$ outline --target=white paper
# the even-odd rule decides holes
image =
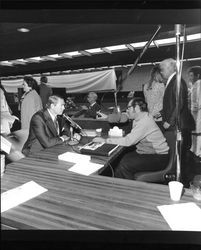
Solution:
[[[81,163],[82,162],[75,164],[75,165],[67,170],[84,175],[88,176],[89,175],[95,172],[104,166],[101,164],[91,163],[93,162]]]
[[[192,202],[188,202],[190,203],[182,203],[170,205],[157,206],[157,207],[164,218],[169,225],[172,230],[187,231],[201,231],[201,210],[199,206]]]
[[[83,130],[84,132],[83,131],[84,136],[90,137],[94,137],[98,134],[96,134],[96,130],[90,130],[85,129]]]
[[[80,154],[71,152],[65,152],[67,153],[60,154],[58,157],[58,159],[74,163],[85,162],[89,162],[91,158],[91,156],[85,155]]]
[[[10,142],[2,136],[1,137],[1,150],[7,153],[8,155],[10,153],[11,147],[12,146],[11,142]]]
[[[18,187],[7,191],[1,194],[1,213],[3,213],[3,212],[29,200],[47,191],[49,191],[33,181],[30,181]]]
[[[79,148],[81,149],[84,148],[82,149],[91,150],[95,150],[100,147],[105,143],[103,142],[92,142],[94,141],[90,142]]]

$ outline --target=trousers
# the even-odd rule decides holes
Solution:
[[[114,172],[114,176],[118,178],[121,178],[134,180],[135,178],[135,173],[139,172],[148,171],[154,171],[161,170],[165,168],[168,162],[169,156],[168,154],[139,154],[135,151],[131,152],[129,152],[124,155],[117,166]]]

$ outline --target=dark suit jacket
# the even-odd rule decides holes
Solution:
[[[97,112],[98,111],[102,110],[101,109],[100,105],[97,103],[96,103],[91,107],[92,106],[88,106],[88,110],[84,110],[78,111],[75,115],[74,113],[74,117],[79,117],[80,115],[84,115],[84,117],[89,118],[94,118],[95,120]]]
[[[43,83],[42,82],[39,86],[40,96],[42,101],[43,107],[44,109],[46,106],[46,104],[48,100],[49,96],[53,95],[52,94],[52,89],[50,87]]]
[[[179,129],[183,130],[185,129],[189,130],[193,130],[195,125],[194,120],[189,109],[188,108],[188,93],[187,86],[184,80],[182,78],[181,81],[180,89],[179,102],[178,115],[177,117],[176,110],[176,87],[177,83],[176,78],[176,74],[171,80],[168,85],[165,91],[163,99],[163,109],[161,113],[163,121],[164,122],[166,122],[170,124],[170,129],[175,129],[177,121]]]
[[[68,122],[63,119],[63,118],[58,116],[58,121],[59,125],[60,135],[57,132],[53,121],[49,114],[49,112],[45,109],[46,110],[41,110],[35,113],[32,118],[30,124],[29,134],[28,138],[23,147],[22,152],[24,154],[27,156],[30,153],[39,151],[45,148],[48,148],[58,144],[60,144],[64,141],[58,136],[64,135],[63,134],[70,136],[70,131]]]

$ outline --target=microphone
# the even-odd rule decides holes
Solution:
[[[61,115],[68,121],[70,122],[70,125],[76,129],[79,129],[81,134],[83,135],[84,133],[82,128],[67,115],[65,114]]]

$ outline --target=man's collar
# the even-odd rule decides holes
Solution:
[[[91,107],[96,104],[96,102],[92,102],[94,103],[90,104]]]
[[[177,72],[173,72],[169,77],[167,81],[166,86],[167,87],[169,83],[172,79],[176,73]]]
[[[53,122],[57,116],[56,114],[56,116],[53,114],[52,113],[49,108],[48,110],[47,108],[47,110],[50,115],[51,119],[52,117]]]

